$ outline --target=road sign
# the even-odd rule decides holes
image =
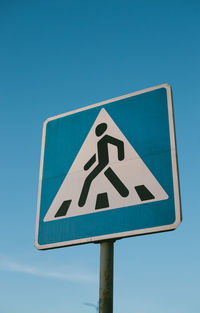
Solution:
[[[175,141],[171,89],[168,84],[158,86],[133,93],[96,104],[48,119],[44,124],[43,133],[41,159],[35,245],[39,249],[45,249],[104,240],[175,229],[181,221],[181,215]]]

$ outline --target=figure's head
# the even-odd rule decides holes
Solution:
[[[97,126],[95,130],[95,132],[98,137],[102,135],[106,130],[107,128],[107,124],[106,123],[102,123],[98,125]]]

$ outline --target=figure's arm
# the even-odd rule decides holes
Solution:
[[[91,158],[84,166],[84,170],[88,170],[94,163],[96,160],[96,154],[94,154]]]
[[[124,160],[124,145],[123,141],[120,140],[116,138],[112,137],[108,135],[106,137],[108,143],[112,144],[116,146],[118,150],[118,159],[121,160],[119,161]]]

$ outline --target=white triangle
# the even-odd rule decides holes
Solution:
[[[157,201],[166,200],[168,196],[132,146],[108,114],[105,109],[102,108],[94,123],[83,144],[70,169],[65,178],[52,203],[44,219],[45,222],[59,219],[102,211]],[[102,123],[107,123],[107,129],[102,137],[106,134],[124,142],[124,159],[121,161],[118,160],[118,152],[117,147],[111,144],[108,145],[109,159],[109,164],[95,178],[92,182],[89,191],[85,205],[80,208],[78,204],[81,192],[86,178],[98,164],[98,158],[97,156],[96,161],[88,170],[84,170],[84,166],[93,155],[97,153],[97,143],[101,137],[97,137],[95,133],[96,126]],[[104,173],[109,166],[120,179],[129,191],[129,195],[126,197],[122,197],[107,178]],[[142,201],[134,187],[144,185],[154,197],[153,199]],[[107,193],[109,205],[107,208],[101,208],[101,210],[95,210],[97,198],[97,194]],[[63,202],[71,200],[67,213],[63,216],[59,216],[55,217]]]

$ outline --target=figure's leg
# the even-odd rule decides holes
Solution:
[[[86,178],[82,189],[78,204],[80,206],[78,207],[83,207],[85,205],[89,191],[90,187],[92,182],[98,174],[102,171],[103,167],[98,165]]]
[[[105,175],[111,183],[119,193],[122,197],[127,197],[129,195],[129,191],[119,178],[110,167],[104,172]]]

